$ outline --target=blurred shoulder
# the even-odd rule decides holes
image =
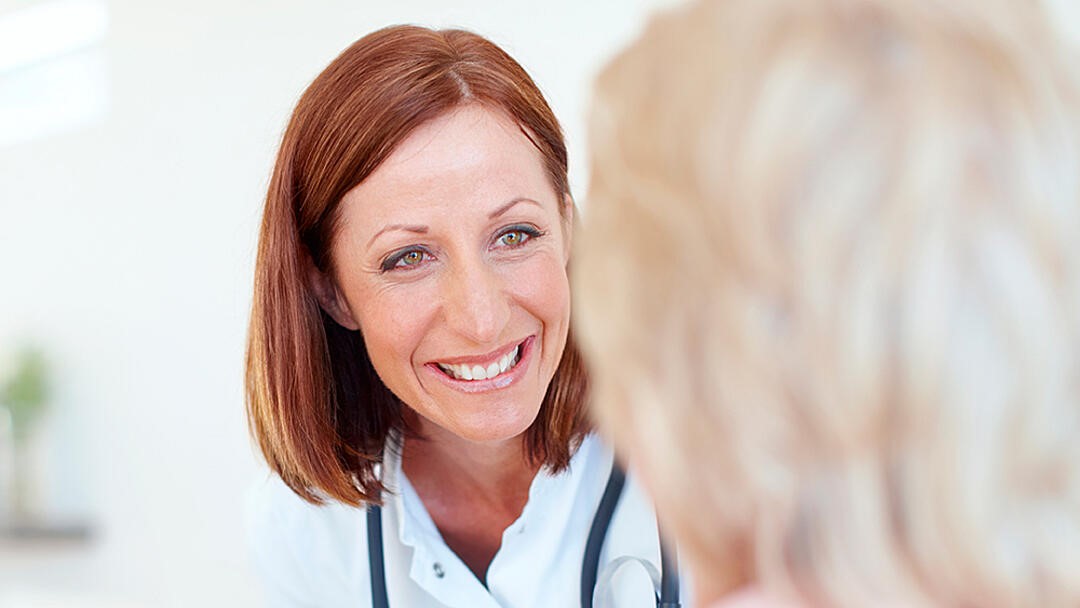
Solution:
[[[252,483],[247,492],[246,513],[249,533],[289,537],[292,543],[303,543],[309,545],[320,542],[347,547],[363,546],[366,541],[365,510],[330,500],[320,505],[313,504],[300,497],[277,476],[272,474],[264,474]]]
[[[246,499],[245,527],[250,558],[270,597],[302,598],[306,602],[285,605],[323,605],[333,597],[354,593],[366,584],[367,568],[365,510],[332,501],[317,506],[296,495],[277,475],[263,474],[249,486]]]

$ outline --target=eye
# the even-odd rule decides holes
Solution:
[[[531,239],[541,236],[541,233],[535,228],[528,226],[512,226],[501,233],[496,240],[496,244],[509,248],[516,248],[521,246]]]
[[[380,267],[383,272],[394,270],[407,270],[418,266],[431,257],[429,253],[423,249],[414,247],[399,251],[392,254],[386,258]]]
[[[413,250],[406,253],[399,259],[397,265],[413,266],[420,263],[423,259],[423,253],[417,250]]]

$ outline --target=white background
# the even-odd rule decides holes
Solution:
[[[574,190],[583,195],[584,120],[590,81],[606,59],[637,32],[650,12],[677,0],[458,1],[422,0],[367,1],[199,0],[176,1],[110,0],[108,32],[100,45],[50,62],[0,74],[0,137],[0,358],[25,339],[47,348],[58,379],[51,412],[38,442],[42,472],[41,505],[56,519],[84,518],[95,526],[94,541],[85,544],[37,546],[0,544],[0,606],[256,606],[259,598],[245,555],[242,520],[244,490],[260,471],[245,428],[242,393],[242,361],[257,225],[276,145],[290,110],[306,84],[344,47],[371,29],[397,22],[466,27],[492,38],[520,61],[543,89],[568,133]],[[43,128],[15,111],[42,90],[41,81],[60,87],[49,97],[75,118]],[[35,2],[0,0],[0,16]],[[1080,21],[1072,13],[1061,24],[1076,31]]]

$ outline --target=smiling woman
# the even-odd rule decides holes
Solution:
[[[385,266],[424,266],[433,255],[419,244],[408,247],[400,242],[406,235],[431,237],[429,213],[441,211],[444,234],[464,217],[453,205],[426,209],[451,187],[469,191],[480,183],[437,174],[448,167],[421,166],[428,155],[413,159],[448,121],[446,116],[506,113],[501,126],[514,128],[530,149],[517,151],[547,182],[524,184],[557,201],[568,200],[565,149],[557,121],[536,89],[516,86],[529,77],[494,45],[466,32],[441,33],[403,26],[375,32],[350,47],[315,80],[300,101],[286,132],[270,187],[260,242],[248,364],[249,406],[253,428],[268,461],[290,487],[309,500],[332,498],[352,505],[379,501],[382,485],[373,471],[391,431],[405,429],[400,399],[372,363],[366,345],[379,332],[399,333],[411,325],[418,306],[431,304],[433,290],[402,295],[403,269],[387,270]],[[551,391],[550,410],[570,409],[558,417],[565,425],[537,424],[527,442],[531,458],[560,470],[568,464],[572,444],[586,432],[580,404],[586,382],[574,346],[570,346],[559,380],[564,390]],[[465,165],[468,138],[443,143],[444,153]],[[480,294],[479,285],[451,284],[468,298]],[[506,176],[491,172],[504,189],[516,185]],[[371,322],[363,332],[351,309]],[[326,406],[335,412],[336,428],[330,426]],[[390,372],[390,362],[382,359],[383,373]],[[408,178],[414,168],[428,171]],[[483,142],[474,142],[472,150],[482,150]]]
[[[383,604],[386,594],[398,606],[570,606],[591,601],[596,572],[581,569],[587,538],[608,478],[620,479],[611,452],[592,437],[583,411],[587,382],[570,328],[569,257],[575,208],[567,184],[567,157],[559,125],[534,83],[516,62],[489,41],[470,33],[400,26],[369,34],[344,52],[312,84],[299,102],[284,136],[268,195],[260,240],[247,366],[248,409],[252,430],[276,479],[258,487],[252,497],[250,524],[254,555],[274,603],[321,606]],[[658,571],[660,549],[652,509],[632,480],[615,514],[598,561],[604,567],[627,555]]]

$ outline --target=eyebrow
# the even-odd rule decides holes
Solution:
[[[424,225],[396,224],[392,224],[384,227],[377,232],[369,241],[367,247],[371,246],[379,236],[389,231],[400,230],[420,234],[427,234],[429,231],[429,227]],[[521,203],[529,203],[542,208],[542,204],[535,200],[525,197],[517,197],[500,206],[489,214],[489,219],[494,219],[499,217],[515,206]]]
[[[379,236],[389,231],[400,230],[420,234],[425,234],[430,230],[426,225],[421,225],[391,224],[384,227],[375,234],[369,241],[367,247],[370,247]]]
[[[494,219],[502,215],[519,203],[530,203],[542,208],[541,204],[535,200],[525,197],[516,197],[498,208],[489,214],[489,219]]]

